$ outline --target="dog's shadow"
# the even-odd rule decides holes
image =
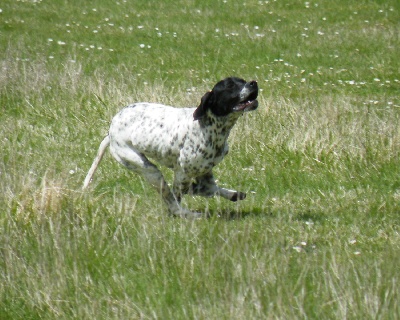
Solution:
[[[255,207],[249,210],[231,209],[220,210],[222,209],[211,209],[209,208],[203,211],[208,219],[212,219],[216,218],[228,221],[239,220],[243,220],[249,218],[263,218],[272,219],[287,216],[290,220],[302,222],[309,224],[319,223],[320,224],[325,222],[328,218],[325,213],[321,213],[306,211],[292,212],[292,213],[277,211],[275,212],[268,209],[268,208]]]
[[[205,209],[203,208],[198,210],[204,212],[207,219],[213,219],[215,218],[224,220],[229,221],[237,220],[241,220],[245,219],[249,217],[255,217],[260,216],[269,217],[273,215],[260,208],[254,208],[250,210],[245,210],[231,209],[231,208],[223,210],[219,209],[211,209],[209,208]]]

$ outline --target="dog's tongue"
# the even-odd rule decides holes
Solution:
[[[238,105],[234,108],[234,111],[242,111],[246,109],[247,108],[251,107],[256,103],[258,104],[257,100],[251,100],[253,101],[249,101],[243,102]]]

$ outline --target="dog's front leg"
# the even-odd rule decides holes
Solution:
[[[142,154],[140,154],[129,148],[119,149],[114,148],[111,151],[116,160],[131,170],[141,175],[152,186],[159,192],[168,209],[169,214],[186,218],[197,218],[202,217],[200,213],[191,212],[180,205],[180,197],[176,197],[166,182],[160,170]]]
[[[183,196],[189,192],[190,185],[192,180],[188,177],[186,175],[183,171],[175,171],[174,177],[173,188],[173,192],[179,202],[180,202]]]
[[[198,195],[207,197],[211,197],[217,195],[232,201],[242,200],[246,198],[246,194],[242,192],[228,189],[217,186],[212,172],[207,174],[196,178],[196,182],[191,185],[191,191],[194,195]]]
[[[202,218],[202,213],[193,212],[187,209],[182,207],[180,203],[181,201],[181,194],[177,194],[177,195],[173,192],[165,181],[160,171],[154,167],[156,169],[152,173],[147,167],[146,173],[143,175],[150,184],[158,190],[167,206],[170,215],[179,216],[185,218]]]
[[[169,213],[176,216],[180,216],[186,218],[200,218],[204,215],[201,213],[193,212],[181,206],[182,196],[187,193],[189,188],[190,182],[185,180],[183,175],[175,174],[175,178],[172,190],[168,187],[163,178],[164,184],[159,190],[162,195],[164,200],[168,207]]]

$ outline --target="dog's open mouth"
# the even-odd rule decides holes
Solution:
[[[255,110],[258,106],[258,101],[256,100],[248,100],[250,101],[242,102],[235,107],[234,106],[234,111],[250,111]]]
[[[235,106],[233,110],[238,112],[243,111],[252,111],[258,108],[258,101],[256,100],[258,93],[257,91],[248,96],[245,100],[241,102],[236,106]]]

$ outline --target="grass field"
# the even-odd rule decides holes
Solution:
[[[269,1],[197,0],[152,1],[1,0],[0,11],[0,319],[368,319],[400,319],[400,25],[400,4],[398,0]],[[81,193],[81,185],[114,114],[124,105],[140,100],[183,106],[197,106],[201,96],[222,78],[232,75],[259,81],[259,109],[242,117],[230,135],[230,153],[214,171],[221,184],[245,191],[249,197],[238,204],[219,199],[185,198],[186,205],[194,210],[212,213],[209,219],[190,221],[168,217],[158,195],[140,178],[118,165],[109,155],[105,157],[88,192]],[[163,169],[170,182],[173,174]]]

